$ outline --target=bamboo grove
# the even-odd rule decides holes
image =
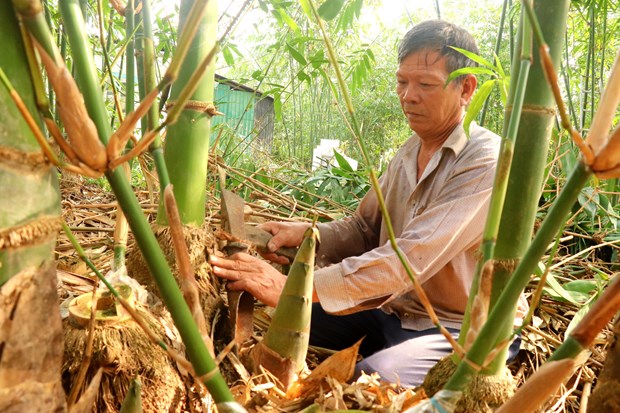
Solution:
[[[297,133],[305,137],[279,146],[262,166],[265,150],[252,140],[235,143],[236,132],[212,127],[212,117],[222,115],[214,101],[216,59],[232,64],[241,54],[228,35],[252,4],[246,1],[223,34],[218,32],[217,0],[181,0],[177,27],[155,15],[150,1],[13,0],[0,5],[0,40],[7,45],[0,63],[0,186],[5,195],[0,210],[0,349],[0,411],[92,411],[102,379],[102,371],[86,379],[86,368],[69,387],[62,379],[64,323],[59,318],[54,247],[61,230],[105,288],[93,291],[84,333],[93,344],[98,297],[107,294],[122,313],[135,322],[147,341],[187,374],[199,394],[212,397],[211,411],[230,412],[253,411],[239,402],[219,367],[219,350],[213,336],[224,287],[208,270],[205,255],[213,252],[214,224],[207,215],[212,198],[234,185],[244,196],[260,189],[299,200],[300,220],[333,219],[330,209],[336,204],[349,213],[366,190],[375,188],[388,229],[392,227],[377,183],[382,163],[375,123],[393,124],[393,109],[369,111],[363,90],[372,84],[375,55],[366,43],[352,56],[343,57],[363,8],[374,6],[358,0],[259,1],[258,7],[275,17],[274,43],[261,71],[238,67],[237,78],[255,82],[274,98],[276,141],[281,143]],[[526,412],[538,410],[573,373],[601,330],[608,327],[620,310],[620,280],[615,276],[605,278],[548,360],[517,391],[491,406],[469,387],[484,380],[513,380],[504,363],[509,340],[527,330],[544,294],[554,289],[561,296],[575,299],[553,277],[551,264],[562,246],[562,235],[580,214],[590,214],[591,222],[608,223],[605,239],[615,256],[620,129],[617,116],[620,99],[620,49],[612,53],[605,45],[617,36],[618,3],[612,1],[504,0],[492,59],[474,55],[484,79],[467,113],[467,123],[475,119],[501,129],[502,143],[489,214],[465,323],[458,342],[444,329],[429,302],[424,305],[435,325],[454,346],[448,374],[428,398],[403,412],[489,411]],[[80,174],[111,189],[119,206],[114,225],[114,272],[144,266],[147,280],[169,313],[183,346],[176,348],[93,263],[62,218],[60,182],[66,174]],[[290,269],[284,295],[262,340],[246,353],[239,343],[222,351],[235,353],[255,376],[270,371],[284,394],[298,391],[308,349],[309,310],[318,231],[310,229]],[[307,173],[302,159],[274,169],[273,164],[304,152],[316,135],[332,132],[336,122],[343,126],[336,132],[363,161],[358,172],[336,151],[336,164],[325,171]],[[568,54],[574,46],[576,14],[590,24],[583,71]],[[138,174],[158,203],[154,222],[149,222],[135,192],[133,174]],[[135,378],[115,408],[119,411],[142,411],[141,382]],[[424,297],[424,291],[392,232],[389,240],[419,296]],[[512,327],[519,297],[526,288],[531,288],[530,309],[521,328]],[[129,230],[139,251],[139,265],[125,260]],[[111,34],[104,33],[107,12],[109,33],[116,23],[123,34],[112,54]],[[610,398],[598,396],[589,411],[599,411]],[[166,37],[152,27],[155,20],[171,29]],[[323,126],[316,116],[325,105],[331,106]],[[606,366],[605,384],[620,379]],[[122,60],[122,78],[114,75],[116,59]],[[323,411],[321,406],[305,404],[306,411]],[[443,2],[435,1],[435,12],[440,16]],[[291,68],[288,80],[278,69]],[[578,242],[564,249],[586,248]],[[304,107],[313,107],[304,121]],[[384,82],[378,70],[374,82]],[[136,88],[141,102],[134,105]],[[228,165],[242,163],[237,171]]]

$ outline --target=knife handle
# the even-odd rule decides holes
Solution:
[[[267,245],[273,236],[272,234],[259,228],[255,226],[246,224],[245,229],[247,239],[261,252],[269,252]],[[282,247],[275,251],[276,254],[283,256],[289,259],[291,263],[292,263],[297,253],[298,248],[290,247]]]

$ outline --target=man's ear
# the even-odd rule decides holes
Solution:
[[[467,74],[463,80],[461,84],[461,102],[462,106],[467,106],[470,102],[473,95],[476,89],[477,83],[477,79],[475,75],[471,74]]]

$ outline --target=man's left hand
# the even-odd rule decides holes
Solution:
[[[274,307],[276,306],[280,297],[284,284],[286,280],[286,276],[281,273],[265,261],[245,253],[237,253],[226,258],[211,256],[209,261],[213,268],[214,274],[224,279],[228,280],[227,288],[231,290],[241,290],[246,291],[265,304]]]

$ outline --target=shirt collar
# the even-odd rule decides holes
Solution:
[[[457,157],[461,152],[468,142],[468,138],[464,131],[463,122],[460,122],[455,128],[446,141],[443,143],[442,148],[447,148],[452,150]],[[477,126],[474,121],[470,125],[470,131]]]
[[[452,150],[457,157],[466,145],[469,139],[465,133],[462,120],[455,128],[446,140],[445,140],[440,149],[447,148]],[[414,133],[411,139],[411,143],[414,147],[420,144],[420,136]],[[470,125],[470,136],[474,128],[477,128],[477,125],[473,120]]]

